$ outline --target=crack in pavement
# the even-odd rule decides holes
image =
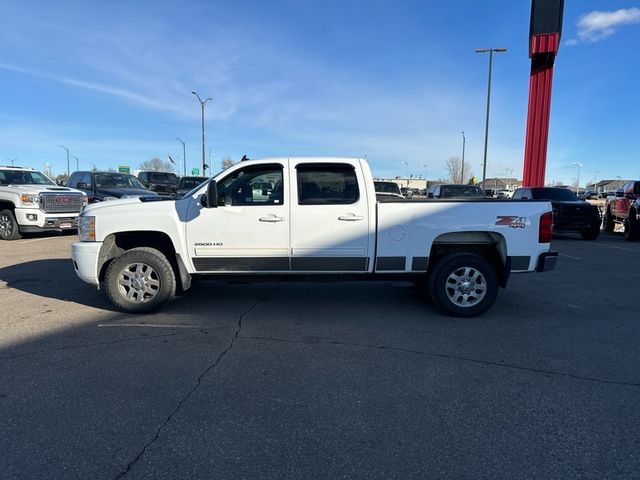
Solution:
[[[238,323],[237,328],[229,344],[203,372],[199,376],[195,384],[191,389],[177,404],[173,411],[169,414],[165,420],[158,428],[152,439],[146,443],[133,459],[129,461],[125,468],[113,480],[117,480],[127,475],[135,465],[142,457],[150,446],[157,441],[164,428],[168,425],[174,416],[178,414],[183,405],[187,402],[191,395],[198,389],[206,375],[217,367],[222,360],[232,348],[237,340],[242,329],[242,324],[243,318],[253,310],[261,303],[265,301],[276,292],[279,286],[278,282],[274,289],[254,302],[250,307],[241,313],[238,319]]]
[[[336,341],[308,341],[270,337],[256,336],[240,336],[241,339],[248,339],[286,343],[290,343],[308,345],[313,345],[317,344],[347,346],[394,351],[436,358],[462,361],[487,366],[497,367],[525,371],[533,373],[539,373],[552,376],[573,378],[573,379],[620,386],[640,387],[640,383],[615,381],[594,377],[583,376],[574,374],[512,364],[496,362],[455,355],[428,352],[397,347]]]
[[[175,336],[180,335],[184,335],[192,332],[175,332],[165,334],[142,336],[134,338],[123,339],[105,342],[100,342],[85,344],[79,344],[71,345],[55,348],[38,350],[15,355],[12,356],[0,357],[0,360],[9,360],[47,353],[49,353],[67,350],[74,349],[108,345],[138,341],[158,338]]]

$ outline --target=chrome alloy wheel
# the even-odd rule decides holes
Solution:
[[[0,235],[7,237],[11,235],[13,228],[13,222],[12,222],[10,217],[6,214],[2,214],[0,217]]]
[[[151,301],[158,293],[160,289],[160,280],[156,271],[149,264],[137,262],[126,265],[121,271],[118,277],[118,289],[121,295],[131,302],[138,303],[145,303]]]
[[[454,304],[460,307],[471,307],[478,304],[485,296],[487,292],[487,283],[484,277],[480,271],[472,267],[462,267],[457,269],[448,276],[445,287],[448,298]]]

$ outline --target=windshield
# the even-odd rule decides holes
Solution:
[[[101,173],[95,175],[95,185],[99,188],[128,188],[145,189],[145,187],[132,175],[116,173]]]
[[[7,185],[55,185],[55,183],[47,177],[41,173],[36,171],[20,170],[16,169],[14,170],[0,170],[0,185],[6,186]]]
[[[389,193],[396,194],[400,195],[401,194],[399,186],[393,182],[374,182],[375,191],[379,193]]]
[[[177,184],[178,180],[177,176],[173,173],[157,172],[150,172],[148,181],[154,183],[166,183]]]
[[[533,188],[532,191],[532,199],[537,200],[545,200],[568,201],[578,201],[577,195],[570,190],[563,188]]]
[[[205,177],[184,177],[180,179],[179,188],[180,190],[188,189],[192,189],[196,187],[201,184],[209,178]]]
[[[441,198],[482,198],[486,196],[479,187],[475,186],[457,185],[443,185],[441,188]]]

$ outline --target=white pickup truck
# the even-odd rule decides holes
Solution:
[[[0,166],[0,240],[12,240],[19,239],[22,233],[29,233],[51,231],[73,230],[77,228],[77,218],[80,211],[87,202],[87,196],[83,192],[70,188],[57,186],[51,179],[34,169],[14,166]]]
[[[354,158],[276,158],[240,162],[176,200],[142,198],[119,200],[85,206],[79,220],[79,241],[72,245],[73,263],[79,278],[99,288],[102,282],[110,299],[117,307],[132,312],[148,312],[163,306],[171,297],[188,289],[193,278],[208,276],[227,281],[276,280],[409,280],[426,290],[439,308],[455,316],[475,316],[487,310],[495,301],[499,288],[506,286],[510,273],[552,270],[558,254],[550,251],[552,214],[549,202],[481,200],[434,200],[376,199],[372,174],[365,160]]]

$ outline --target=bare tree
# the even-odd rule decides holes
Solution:
[[[140,169],[146,171],[169,172],[173,172],[174,170],[173,164],[167,160],[162,160],[158,158],[152,158],[141,163]]]
[[[463,183],[461,176],[462,164],[460,158],[456,156],[452,156],[447,160],[446,164],[446,168],[448,176],[448,181],[456,184]]]
[[[447,174],[448,176],[447,181],[457,184],[466,184],[471,181],[474,176],[474,174],[469,167],[468,163],[465,162],[465,168],[463,173],[462,170],[462,162],[460,158],[461,157],[453,156],[447,160],[446,165]]]
[[[221,166],[224,171],[236,163],[232,160],[230,156],[225,156],[227,157],[224,157],[221,163]]]

